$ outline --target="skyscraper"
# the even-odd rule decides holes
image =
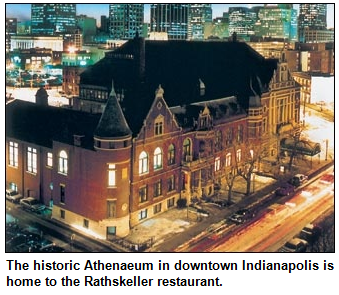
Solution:
[[[17,34],[17,19],[15,18],[6,18],[6,52],[9,52],[11,48],[11,36]]]
[[[259,10],[258,16],[258,20],[255,26],[255,35],[259,37],[264,37],[282,39],[292,41],[297,41],[297,12],[291,5],[281,4],[283,5],[266,5]]]
[[[245,7],[232,7],[230,8],[229,9],[229,33],[231,36],[234,32],[235,33],[240,37],[248,41],[250,37],[250,36],[254,35],[254,26],[257,19],[257,13],[253,10],[249,8]]]
[[[189,39],[198,40],[203,40],[204,38],[204,27],[205,23],[211,23],[212,21],[212,9],[211,4],[190,4],[189,12],[188,33],[188,37]]]
[[[303,42],[304,38],[305,30],[327,30],[327,4],[317,4],[309,3],[307,4],[300,4],[299,9],[298,32],[299,36],[299,40]]]
[[[76,28],[76,4],[70,4],[61,3],[57,4],[31,4],[31,30],[32,34],[47,35],[63,34],[68,33],[73,33]]]
[[[110,37],[114,39],[131,39],[135,37],[136,33],[141,34],[143,28],[144,10],[144,4],[110,4],[109,9],[109,27]]]
[[[151,23],[150,28],[151,32],[166,32],[168,35],[168,39],[182,40],[186,40],[188,36],[188,20],[189,4],[151,4],[151,12],[150,19]]]

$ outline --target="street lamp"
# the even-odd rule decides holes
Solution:
[[[328,155],[328,139],[326,139],[325,142],[325,161],[327,161]]]

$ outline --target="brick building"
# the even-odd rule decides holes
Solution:
[[[267,111],[269,104],[262,106],[261,97],[269,96],[272,77],[277,73],[277,60],[266,60],[244,43],[232,42],[188,42],[182,41],[156,42],[135,38],[87,69],[81,74],[79,98],[76,105],[78,110],[62,109],[15,100],[6,106],[6,185],[16,189],[26,197],[33,196],[52,207],[52,217],[101,238],[122,237],[129,233],[130,228],[143,221],[174,207],[179,199],[186,199],[189,204],[192,199],[214,195],[214,185],[224,181],[228,173],[236,166],[244,166],[264,132],[268,136],[264,121],[276,115]],[[295,100],[289,101],[288,112],[281,118],[287,122],[296,119],[297,106],[296,96],[279,98]],[[284,81],[284,88],[290,85]]]

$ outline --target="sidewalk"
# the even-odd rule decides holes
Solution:
[[[287,181],[294,175],[298,173],[307,174],[310,178],[314,177],[318,170],[322,170],[334,163],[333,161],[318,161],[318,158],[312,160],[312,164],[308,161],[300,160],[296,160],[290,171],[283,174],[276,180],[272,178],[263,176],[255,175],[255,192],[248,196],[245,196],[246,182],[239,177],[233,189],[232,200],[234,204],[228,207],[220,208],[211,203],[201,204],[201,207],[210,213],[208,217],[202,217],[188,211],[187,208],[181,209],[174,208],[140,224],[132,229],[131,233],[124,239],[132,243],[141,243],[148,240],[153,240],[152,246],[145,251],[150,252],[173,252],[175,248],[195,237],[212,225],[224,220],[228,216],[241,207],[248,206],[266,195],[273,193],[280,184]],[[227,200],[227,192],[225,189],[218,198]]]

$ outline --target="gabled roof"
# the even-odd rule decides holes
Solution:
[[[113,139],[122,137],[131,136],[132,133],[127,123],[117,99],[113,84],[112,82],[112,87],[111,92],[107,101],[107,103],[101,117],[98,125],[93,135],[98,138]]]
[[[68,109],[41,105],[20,100],[14,100],[6,105],[6,136],[11,137],[16,139],[51,148],[53,140],[72,145],[74,141],[74,135],[79,135],[84,136],[81,141],[81,146],[88,149],[93,149],[93,133],[100,119],[100,115],[76,111]]]

